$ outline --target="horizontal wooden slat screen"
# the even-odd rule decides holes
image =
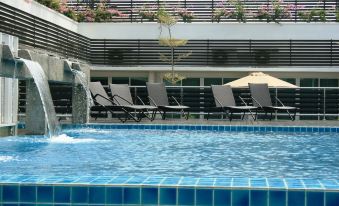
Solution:
[[[29,46],[40,49],[46,50],[50,52],[56,53],[66,58],[74,58],[88,61],[90,54],[90,39],[71,31],[47,21],[39,18],[15,8],[9,6],[0,2],[0,32],[10,34],[19,38],[19,43],[23,45]]]
[[[219,5],[228,1],[218,0],[165,0],[161,1],[151,0],[107,0],[107,6],[118,10],[127,16],[121,17],[115,17],[110,21],[117,22],[141,22],[142,20],[138,12],[143,6],[156,8],[163,7],[168,11],[173,13],[176,9],[185,8],[190,11],[193,12],[195,17],[192,22],[213,22],[213,11],[218,8]],[[295,22],[302,21],[297,14],[300,11],[306,11],[312,9],[326,9],[326,17],[327,21],[335,21],[335,10],[338,5],[338,0],[328,0],[324,1],[314,0],[285,0],[282,5],[292,4],[296,9],[291,12],[291,17],[287,19],[282,19],[283,22]],[[268,5],[271,0],[243,0],[247,13],[246,17],[248,22],[260,21],[252,17],[257,13],[257,8],[263,5]],[[68,0],[68,5],[77,10],[84,10],[88,7],[94,8],[101,1],[97,0],[90,1],[88,0]],[[220,22],[236,22],[236,19],[227,19],[223,18]],[[226,8],[234,8],[231,6],[227,5]],[[90,3],[94,1],[94,4]]]
[[[339,66],[339,47],[338,40],[190,40],[186,46],[175,48],[175,55],[192,52],[190,56],[177,63],[177,65],[192,66]],[[119,66],[154,65],[166,65],[159,58],[159,53],[170,54],[170,49],[159,45],[157,40],[113,40],[91,39],[91,60],[92,64],[100,65]]]

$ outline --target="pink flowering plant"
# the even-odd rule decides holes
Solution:
[[[297,15],[298,15],[301,20],[308,22],[308,23],[312,21],[317,22],[319,21],[324,22],[328,19],[326,19],[327,12],[326,14],[326,10],[323,9],[322,6],[323,1],[320,0],[314,7],[309,9],[306,9],[302,8],[305,10],[298,11]],[[336,7],[332,8],[335,13],[335,8]]]
[[[141,15],[142,20],[145,19],[149,21],[154,21],[157,17],[157,15],[158,9],[156,5],[149,6],[145,5],[143,5],[143,7],[137,10],[137,14],[138,13],[140,17]]]
[[[182,18],[183,22],[187,23],[191,23],[192,21],[193,18],[194,20],[194,13],[185,8],[178,8],[180,9],[176,9],[176,12],[178,16]]]
[[[227,3],[223,2],[219,3],[213,13],[213,20],[217,21],[219,23],[221,19],[222,18],[231,19],[235,19],[239,22],[246,22],[246,9],[244,3],[240,0],[232,0]]]
[[[292,4],[286,4],[282,1],[284,0],[274,0],[268,5],[263,5],[258,8],[257,11],[256,15],[254,17],[259,19],[261,21],[266,20],[266,22],[270,22],[272,21],[279,24],[282,19],[288,19],[292,17],[292,13],[295,9],[295,6]]]

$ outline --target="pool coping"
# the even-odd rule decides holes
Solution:
[[[207,177],[198,178],[194,177],[168,177],[150,176],[146,177],[136,176],[74,176],[68,176],[64,177],[60,176],[15,175],[2,175],[0,178],[0,185],[9,185],[13,184],[28,185],[32,184],[39,185],[53,185],[82,186],[86,185],[91,186],[122,187],[148,187],[171,188],[195,188],[241,190],[287,190],[328,191],[339,192],[339,180],[332,179],[322,180],[303,178],[252,178],[230,177],[219,177],[215,178]]]
[[[91,129],[136,129],[159,130],[178,130],[201,131],[205,131],[236,132],[300,132],[307,133],[305,132],[320,133],[339,133],[339,126],[291,126],[269,125],[217,125],[195,124],[149,124],[113,123],[112,124],[106,123],[89,123],[87,124],[63,124],[61,129],[93,128]]]

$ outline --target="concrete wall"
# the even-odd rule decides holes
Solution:
[[[78,28],[78,23],[57,12],[42,5],[34,1],[20,0],[0,0],[0,2],[4,3],[11,6],[26,12],[35,16],[43,19],[70,30],[74,32],[77,32]]]
[[[196,39],[213,39],[242,40],[246,39],[267,40],[287,40],[291,39],[296,40],[318,40],[339,39],[339,28],[338,23],[283,23],[279,24],[273,23],[193,23],[189,24],[179,23],[173,28],[173,34],[175,38],[181,38],[193,40]],[[99,39],[159,39],[159,24],[155,23],[79,23],[79,33],[90,38]]]
[[[3,125],[7,125],[5,126],[8,127],[8,125],[16,125],[17,121],[18,101],[18,80],[16,79],[12,79],[8,78],[0,77],[0,128],[2,124]],[[7,35],[0,33],[0,42],[10,46],[9,47],[10,49],[14,55],[17,55],[18,47],[18,39],[15,37]],[[3,54],[2,53],[2,47],[0,47],[1,49],[0,56],[0,60],[2,61]],[[14,75],[14,68],[12,68],[13,74],[11,75]],[[0,61],[0,66],[3,66],[2,65]]]

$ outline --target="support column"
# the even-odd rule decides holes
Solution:
[[[157,82],[156,81],[156,76],[155,72],[151,71],[150,71],[148,75],[148,82],[153,83]]]
[[[27,80],[26,83],[26,114],[25,123],[28,134],[32,134],[43,135],[47,130],[47,124],[44,111],[42,102],[36,85],[33,80]]]

